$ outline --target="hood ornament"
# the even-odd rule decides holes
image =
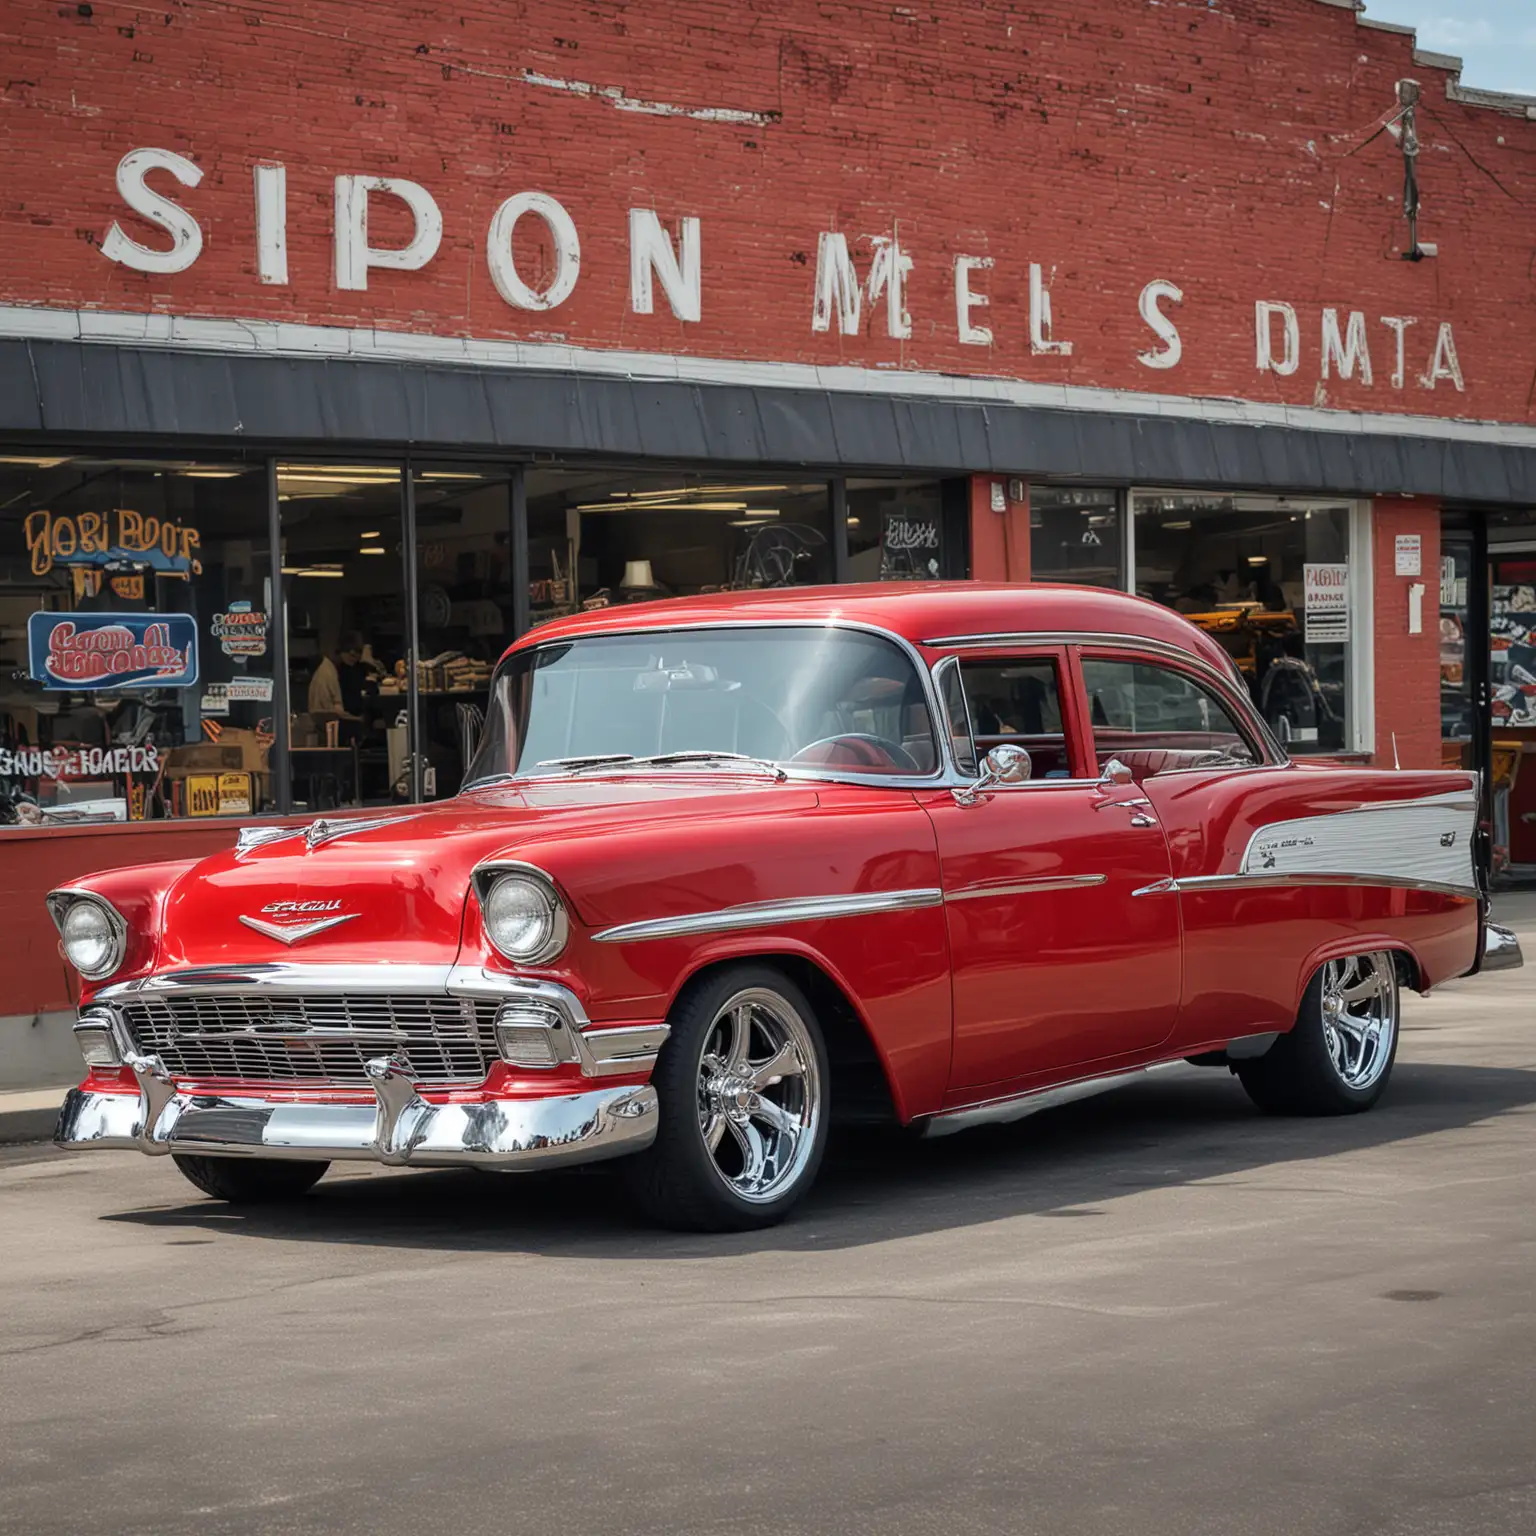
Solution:
[[[360,913],[340,913],[341,901],[337,900],[283,901],[271,903],[261,909],[263,917],[239,914],[238,922],[263,935],[290,946],[355,919]]]
[[[235,855],[238,860],[254,849],[272,843],[302,836],[309,851],[325,843],[365,831],[395,825],[413,819],[415,812],[409,814],[383,817],[320,818],[305,827],[242,827],[238,833]]]

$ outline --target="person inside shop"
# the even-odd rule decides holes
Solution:
[[[361,637],[349,632],[340,638],[333,654],[329,651],[320,659],[310,680],[308,692],[308,710],[313,716],[357,719],[361,696],[361,685],[358,679],[362,646]],[[355,687],[353,705],[349,708],[346,696]],[[344,691],[343,674],[349,686]]]

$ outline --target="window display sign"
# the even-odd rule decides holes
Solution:
[[[198,673],[196,627],[192,618],[184,614],[67,614],[36,612],[28,620],[29,669],[31,677],[52,691],[82,691],[136,688],[180,688],[196,684]]]
[[[215,614],[211,622],[211,634],[219,641],[223,653],[232,657],[262,656],[266,652],[267,615],[260,611],[253,611],[250,602],[232,602],[227,612]]]
[[[882,544],[881,579],[920,579],[938,576],[940,568],[939,556],[941,541],[940,525],[936,516],[902,509],[885,512]]]
[[[1346,643],[1349,638],[1348,566],[1343,563],[1306,563],[1303,568],[1304,590],[1305,640],[1307,644]]]
[[[55,779],[93,779],[117,775],[154,775],[159,772],[160,760],[156,745],[150,744],[107,747],[0,747],[0,777],[26,777]]]
[[[202,574],[200,533],[175,521],[126,509],[63,515],[45,509],[30,513],[25,522],[25,538],[33,575],[44,576],[57,564],[72,567],[149,567],[160,574],[184,577]]]

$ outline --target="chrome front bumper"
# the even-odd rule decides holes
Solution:
[[[263,1098],[177,1092],[158,1057],[130,1055],[126,1062],[138,1082],[138,1094],[72,1090],[66,1098],[54,1139],[63,1147],[132,1149],[152,1154],[374,1161],[393,1166],[475,1166],[514,1171],[601,1160],[644,1150],[656,1137],[658,1102],[654,1087],[630,1085],[546,1097],[493,1099],[476,1103],[432,1104],[420,1098],[409,1072],[387,1057],[368,1063],[375,1104],[304,1103]]]

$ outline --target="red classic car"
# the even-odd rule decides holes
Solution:
[[[1488,922],[1476,872],[1477,784],[1474,775],[1292,764],[1267,730],[1226,652],[1175,614],[1135,598],[1077,588],[908,584],[725,594],[603,610],[544,625],[511,647],[494,675],[483,743],[456,799],[391,814],[246,829],[228,852],[200,861],[115,870],[49,896],[66,955],[86,980],[76,1035],[90,1072],[61,1113],[60,1143],[168,1154],[199,1189],[228,1201],[302,1193],[337,1159],[515,1170],[615,1157],[643,1207],[665,1223],[703,1229],[748,1228],[781,1219],[814,1181],[833,1115],[881,1115],[933,1135],[1022,1115],[1180,1059],[1227,1066],[1263,1110],[1323,1115],[1369,1108],[1385,1089],[1397,1048],[1400,991],[1521,960],[1513,936]]]

